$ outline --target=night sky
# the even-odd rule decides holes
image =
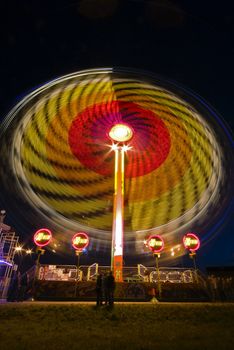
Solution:
[[[29,92],[46,82],[61,75],[84,69],[103,67],[130,67],[150,71],[175,81],[194,91],[207,101],[216,109],[230,129],[234,131],[234,94],[233,89],[234,71],[233,67],[234,57],[234,16],[231,2],[226,1],[218,2],[213,1],[131,0],[35,1],[10,1],[3,1],[2,15],[4,24],[3,37],[1,41],[1,64],[0,119],[2,120],[16,102]],[[200,251],[198,264],[202,266],[213,265],[234,265],[234,220],[229,216],[227,223],[220,226],[215,238]],[[9,212],[5,222],[17,228],[17,223],[13,214]],[[23,240],[24,236],[23,232],[18,232]]]

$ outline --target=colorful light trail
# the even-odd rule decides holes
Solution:
[[[84,231],[89,233],[93,245],[105,249],[111,245],[111,234],[113,223],[113,188],[116,150],[112,149],[109,133],[112,127],[117,124],[129,126],[129,132],[120,131],[120,136],[126,136],[133,131],[127,147],[131,148],[130,152],[125,152],[124,171],[125,244],[130,246],[129,254],[141,253],[143,240],[153,234],[158,234],[175,244],[192,226],[207,224],[207,213],[214,213],[212,217],[216,218],[218,209],[216,205],[220,200],[229,175],[225,170],[225,161],[224,153],[225,133],[215,119],[213,112],[199,99],[174,84],[149,74],[123,69],[106,68],[82,71],[67,75],[51,81],[29,94],[13,108],[3,123],[1,129],[1,151],[4,167],[10,170],[11,177],[1,171],[1,181],[6,189],[14,188],[14,192],[35,211],[45,225],[56,228],[62,238],[65,232],[73,232]],[[226,206],[227,200],[221,199]],[[122,161],[117,165],[121,167]]]

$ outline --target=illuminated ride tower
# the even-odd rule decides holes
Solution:
[[[114,274],[115,279],[118,283],[123,281],[123,245],[124,223],[124,160],[125,152],[131,148],[127,143],[127,142],[131,140],[133,136],[133,129],[126,124],[122,123],[118,123],[113,126],[110,130],[108,135],[113,142],[112,149],[115,153],[115,168],[114,187],[113,210],[112,238],[111,264],[111,268]]]

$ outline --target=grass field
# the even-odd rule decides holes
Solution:
[[[119,349],[137,349],[141,350],[156,349],[199,349],[204,350],[211,349],[224,350],[234,349],[234,304],[210,304],[192,303],[184,304],[180,303],[138,304],[116,304],[112,310],[105,307],[96,309],[94,305],[76,304],[63,304],[16,304],[12,303],[7,305],[0,305],[0,350],[28,349],[33,350],[66,349],[70,350],[75,349]]]

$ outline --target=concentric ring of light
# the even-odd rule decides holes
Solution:
[[[113,126],[109,132],[109,137],[114,141],[121,142],[125,142],[130,140],[133,136],[133,132],[131,128],[127,125],[126,124],[118,123]]]
[[[4,185],[4,189],[19,194],[39,215],[33,215],[39,226],[42,220],[48,225],[58,225],[62,232],[59,238],[65,240],[67,231],[88,231],[95,245],[101,249],[108,245],[111,238],[114,152],[108,151],[110,140],[109,132],[112,126],[121,123],[128,125],[133,131],[131,142],[132,151],[126,154],[125,223],[125,244],[130,246],[129,253],[142,250],[142,242],[148,235],[158,233],[168,240],[192,228],[196,230],[204,223],[208,228],[207,212],[217,213],[217,200],[226,200],[226,184],[230,184],[230,163],[233,170],[233,157],[225,158],[222,151],[230,146],[216,114],[202,100],[176,85],[149,74],[116,68],[109,68],[76,72],[52,81],[29,94],[12,109],[1,126],[0,146],[3,168],[9,171],[0,173],[0,180]],[[132,249],[133,237],[136,248]],[[13,187],[12,177],[16,180]],[[21,210],[18,204],[15,209]],[[218,143],[222,138],[223,144]]]

